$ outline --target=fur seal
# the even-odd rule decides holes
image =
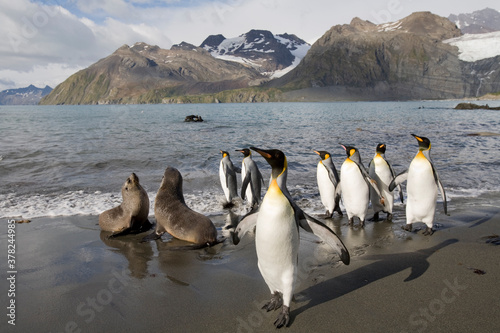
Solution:
[[[199,248],[214,245],[218,243],[217,236],[217,231],[214,225],[210,219],[204,215],[194,211],[187,206],[183,197],[182,184],[183,181],[181,173],[176,169],[172,167],[166,167],[161,184],[156,196],[154,211],[157,223],[155,231],[151,234],[145,237],[143,241],[158,239],[166,232],[178,239],[194,243],[190,248]]]
[[[105,211],[99,215],[99,226],[104,231],[109,231],[114,233],[109,237],[114,237],[132,232],[141,232],[149,230],[152,226],[148,219],[150,202],[147,193],[140,184],[138,176],[133,172],[127,179],[123,185],[121,191],[123,200],[120,205],[111,209]]]

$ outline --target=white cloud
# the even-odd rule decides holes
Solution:
[[[0,42],[0,89],[25,86],[30,74],[36,80],[43,81],[42,76],[46,74],[46,83],[52,86],[58,78],[62,82],[71,71],[86,67],[111,53],[124,44],[133,44],[140,41],[166,48],[183,41],[198,45],[211,34],[222,34],[229,38],[235,37],[252,29],[265,29],[277,34],[285,32],[295,34],[311,44],[334,25],[348,23],[356,16],[377,23],[397,20],[416,11],[428,10],[440,15],[470,12],[488,7],[497,8],[497,0],[477,0],[473,2],[458,2],[450,0],[439,1],[423,0],[419,1],[403,0],[342,1],[338,0],[120,0],[78,0],[64,1],[20,0],[12,1],[0,0],[0,33],[3,37]]]
[[[13,87],[13,83],[15,83],[15,87],[26,87],[32,84],[37,87],[42,88],[48,85],[53,88],[70,76],[80,70],[86,68],[81,66],[70,66],[58,63],[50,63],[46,65],[36,65],[28,71],[18,71],[7,69],[0,69],[0,78],[10,78],[6,81],[0,80],[0,91],[11,88]]]

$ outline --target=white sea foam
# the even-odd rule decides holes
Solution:
[[[120,205],[122,198],[119,193],[101,193],[100,191],[90,192],[81,190],[68,192],[58,195],[24,195],[18,196],[15,194],[0,194],[0,218],[17,218],[30,219],[42,217],[75,216],[76,215],[98,215],[104,211]],[[223,205],[224,201],[224,197],[221,189],[221,193],[216,193],[209,191],[204,193],[186,194],[185,197],[186,204],[192,209],[206,215],[219,215],[224,213]],[[235,200],[236,205],[233,211],[238,214],[244,214],[248,209],[247,205],[239,199]],[[157,193],[148,193],[150,201],[150,215],[154,215],[154,201]]]
[[[101,193],[100,191],[90,192],[80,190],[67,192],[59,195],[32,195],[0,194],[0,204],[1,218],[17,218],[30,219],[42,217],[50,217],[84,215],[98,215],[104,211],[117,206],[122,202],[121,194],[117,193]],[[225,200],[222,191],[213,190],[184,194],[186,203],[193,210],[209,216],[220,215],[226,212],[223,206]],[[324,208],[321,203],[318,193],[314,186],[291,188],[292,195],[302,209],[309,214],[323,213]],[[485,194],[498,192],[499,190],[455,188],[447,188],[446,193],[448,201],[461,198],[475,198]],[[239,198],[234,200],[235,206],[232,210],[235,214],[244,215],[251,208]],[[150,200],[150,216],[154,216],[154,201],[157,193],[148,193]],[[402,205],[395,193],[395,205]],[[440,195],[437,200],[442,203]]]

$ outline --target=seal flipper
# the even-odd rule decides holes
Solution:
[[[136,233],[140,233],[148,231],[153,227],[153,224],[148,220],[150,219],[146,219],[146,220],[139,228]]]
[[[144,237],[141,241],[142,242],[147,242],[153,240],[155,240],[160,239],[164,232],[161,232],[159,235],[155,230],[154,232]]]
[[[125,235],[129,234],[132,230],[132,226],[134,225],[134,217],[130,217],[130,219],[127,224],[122,230],[115,232],[114,232],[106,238],[110,239]]]
[[[114,233],[110,234],[112,235],[107,236],[108,239],[112,239],[117,237],[129,234],[131,232],[131,228],[126,228],[118,232]]]

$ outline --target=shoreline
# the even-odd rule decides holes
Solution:
[[[16,294],[16,326],[8,325],[4,318],[2,331],[77,332],[97,331],[120,332],[149,330],[225,332],[267,332],[275,329],[273,325],[277,312],[266,313],[259,308],[269,299],[269,292],[258,270],[253,236],[247,235],[237,247],[228,240],[212,248],[192,251],[168,251],[167,247],[184,243],[164,237],[162,241],[143,243],[138,242],[146,233],[107,240],[99,230],[96,215],[33,219],[32,223],[16,224],[17,259]],[[346,217],[326,221],[343,240],[351,253],[351,265],[345,266],[314,236],[301,231],[298,272],[298,284],[291,307],[291,322],[286,332],[374,331],[401,332],[449,331],[466,333],[472,330],[495,331],[500,321],[497,317],[500,297],[498,247],[488,241],[489,237],[499,236],[500,210],[493,205],[483,205],[465,200],[461,202],[452,201],[451,217],[441,214],[439,204],[436,216],[440,228],[431,236],[424,236],[419,232],[406,233],[400,227],[404,217],[402,205],[397,208],[395,222],[369,222],[363,230],[348,227]],[[225,225],[231,223],[231,214],[210,216],[221,235],[225,233]],[[2,231],[2,244],[7,233]]]

